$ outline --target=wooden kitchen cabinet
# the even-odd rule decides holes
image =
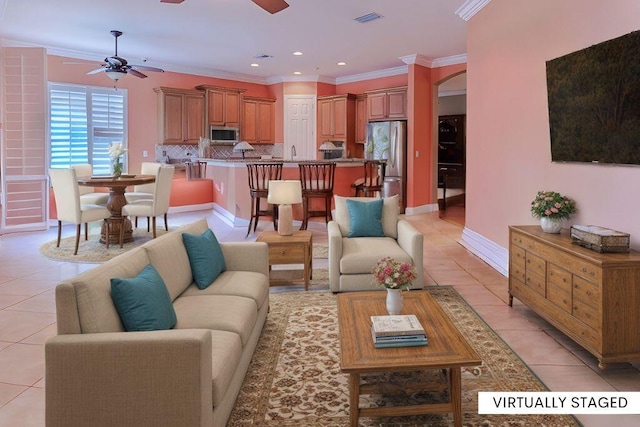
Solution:
[[[244,89],[230,88],[208,85],[198,85],[195,89],[205,90],[206,94],[205,98],[207,107],[206,110],[207,124],[210,126],[240,127],[241,118],[241,111],[242,93],[246,91]]]
[[[407,86],[403,87],[391,88],[366,92],[367,98],[368,121],[400,120],[407,119]]]
[[[205,137],[205,121],[204,117],[205,107],[205,92],[200,90],[195,90],[161,87],[153,90],[158,94],[158,130],[159,142],[162,144],[198,144],[200,137]]]
[[[367,122],[368,124],[367,111],[367,96],[362,94],[356,96],[355,107],[355,152],[353,153],[353,157],[364,158],[364,149],[366,142]]]
[[[510,238],[509,251],[509,306],[515,297],[591,353],[598,359],[600,368],[605,368],[608,362],[640,362],[640,336],[637,331],[640,320],[640,253],[635,251],[627,253],[600,253],[573,244],[567,229],[560,234],[543,233],[539,226],[510,226],[509,231]]]
[[[241,139],[250,143],[263,144],[272,144],[275,140],[275,100],[266,98],[248,97],[244,97],[242,104],[243,108],[241,131]]]
[[[346,146],[347,151],[354,153],[355,149],[354,145],[355,141],[355,95],[351,94],[344,94],[342,95],[335,95],[318,97],[317,109],[318,147],[323,142],[328,140],[333,141],[342,141]]]

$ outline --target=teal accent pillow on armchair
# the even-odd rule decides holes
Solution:
[[[349,230],[348,237],[384,237],[384,233],[381,220],[382,217],[383,199],[367,202],[362,202],[350,199],[346,200],[349,217]]]
[[[208,229],[201,235],[197,235],[185,233],[182,234],[183,242],[187,251],[194,280],[199,289],[205,289],[215,280],[218,275],[226,270],[226,266],[222,250],[217,239],[212,231]]]
[[[177,319],[169,293],[163,280],[157,270],[150,263],[134,278],[114,278],[110,279],[112,299],[126,331],[146,331],[171,329],[176,325]]]

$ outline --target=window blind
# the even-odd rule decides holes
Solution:
[[[55,83],[49,83],[50,114],[50,167],[55,168],[66,168],[74,164],[91,163],[94,175],[106,175],[110,173],[110,161],[108,150],[109,144],[118,143],[127,144],[126,111],[126,90]],[[124,160],[126,172],[126,154]]]

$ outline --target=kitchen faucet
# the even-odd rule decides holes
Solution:
[[[296,150],[295,145],[292,145],[291,150],[291,158],[293,161],[294,157],[298,154],[296,154]]]

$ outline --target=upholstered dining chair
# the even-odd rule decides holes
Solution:
[[[308,225],[308,218],[318,216],[324,216],[327,224],[331,218],[331,203],[333,196],[334,179],[336,162],[302,162],[298,164],[302,189],[303,209],[303,220],[300,230],[306,230]],[[313,210],[310,205],[310,201],[315,198],[323,199],[324,203],[324,210],[319,209]]]
[[[109,193],[105,192],[96,192],[94,188],[85,186],[79,186],[79,191],[81,204],[92,204],[105,206],[107,204]],[[77,164],[69,166],[76,171],[76,177],[91,177],[93,174],[93,168],[91,164]]]
[[[162,165],[158,170],[151,199],[144,199],[136,200],[123,206],[122,211],[122,216],[143,217],[151,218],[152,226],[153,238],[157,236],[156,227],[156,216],[164,215],[165,229],[168,231],[167,213],[169,208],[169,204],[172,182],[175,169],[173,166]]]
[[[135,185],[132,192],[125,192],[125,197],[128,204],[138,200],[142,200],[146,199],[149,200],[153,199],[154,183]],[[153,175],[157,177],[159,168],[163,166],[161,163],[149,162],[142,162],[141,167],[141,175]],[[150,232],[150,218],[147,218],[147,231]],[[138,217],[135,217],[135,227],[138,227]]]
[[[262,162],[258,163],[247,163],[248,181],[251,200],[250,219],[247,231],[247,236],[250,234],[253,223],[253,230],[255,233],[260,216],[272,216],[274,227],[277,231],[277,210],[276,206],[266,207],[261,210],[261,199],[267,200],[268,192],[268,184],[270,180],[281,180],[283,163],[279,162]]]
[[[81,230],[81,225],[85,224],[85,240],[88,240],[88,223],[110,218],[110,212],[106,207],[94,204],[83,204],[80,200],[80,193],[75,170],[71,169],[50,169],[49,173],[56,203],[58,227],[57,240],[56,247],[60,247],[62,225],[62,221],[76,224],[76,234],[74,255],[77,255]],[[109,227],[108,221],[106,226]]]

